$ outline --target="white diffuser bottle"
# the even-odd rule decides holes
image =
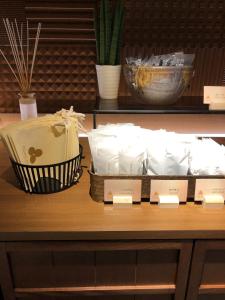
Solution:
[[[19,99],[19,103],[21,116],[21,120],[25,120],[30,118],[34,118],[37,117],[37,107],[35,93],[27,93],[25,94],[19,94],[20,98]]]

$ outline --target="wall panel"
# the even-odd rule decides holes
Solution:
[[[34,71],[33,89],[37,94],[38,108],[39,112],[53,112],[57,109],[74,105],[75,109],[86,112],[90,111],[94,108],[97,91],[95,68],[95,41],[93,15],[98,0],[38,0],[1,0],[0,5],[0,17],[16,18],[21,21],[29,20],[30,28],[30,41],[33,41],[36,26],[38,22],[42,22],[41,38],[36,65]],[[144,56],[182,50],[188,53],[196,53],[195,68],[195,75],[190,87],[184,95],[191,96],[201,96],[203,92],[203,85],[220,85],[225,83],[225,2],[221,0],[161,0],[157,1],[149,0],[124,0],[126,8],[126,18],[124,36],[124,44],[122,56],[124,61],[125,57],[137,55]],[[11,75],[7,66],[0,57],[0,112],[18,112],[18,88]],[[129,91],[122,77],[120,89],[120,96],[129,96]],[[0,44],[5,45],[7,41],[2,22],[0,22]]]

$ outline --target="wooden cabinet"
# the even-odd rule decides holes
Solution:
[[[190,282],[188,291],[187,300],[220,300],[225,299],[225,241],[197,241],[195,245],[193,258],[190,276]]]
[[[91,299],[100,300],[213,300],[225,300],[225,241],[201,241],[197,240],[189,241],[130,241],[109,241],[45,242],[0,242],[0,280],[5,300],[27,299],[36,300],[68,299],[73,300]]]
[[[83,296],[97,296],[101,299],[112,299],[163,300],[185,300],[185,295],[192,250],[192,242],[175,242],[133,241],[121,242],[115,241],[113,242],[47,242],[1,243],[1,275],[5,300],[20,299],[55,299],[66,299],[67,295],[71,299],[77,299]]]
[[[61,193],[49,195],[29,195],[15,187],[15,177],[9,165],[7,154],[0,144],[0,284],[5,300],[66,300],[221,300],[225,300],[225,206],[220,209],[206,209],[200,205],[189,203],[180,206],[176,209],[167,209],[144,202],[140,205],[122,207],[110,206],[95,202],[89,196],[89,175],[85,171],[79,184]],[[83,142],[86,159],[83,164],[89,166],[87,141]]]

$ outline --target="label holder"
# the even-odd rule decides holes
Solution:
[[[195,194],[195,202],[197,203],[201,203],[206,207],[223,207],[225,203],[224,204],[225,196],[225,179],[196,179]]]
[[[187,202],[188,180],[157,180],[153,179],[152,181],[151,179],[150,198],[150,203],[155,203],[161,206],[165,207],[178,207],[180,203],[185,203]]]
[[[126,179],[108,179],[104,180],[104,203],[107,204],[140,204],[141,202],[141,195],[142,181],[137,179],[130,179],[132,180]]]

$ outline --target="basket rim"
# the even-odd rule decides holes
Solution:
[[[135,178],[145,179],[156,180],[175,180],[196,179],[225,179],[225,175],[190,175],[192,174],[184,175],[146,175],[148,174],[142,175],[103,175],[97,174],[94,172],[93,163],[89,166],[88,173],[92,176],[99,178],[110,179],[121,179],[129,177],[130,179]]]

